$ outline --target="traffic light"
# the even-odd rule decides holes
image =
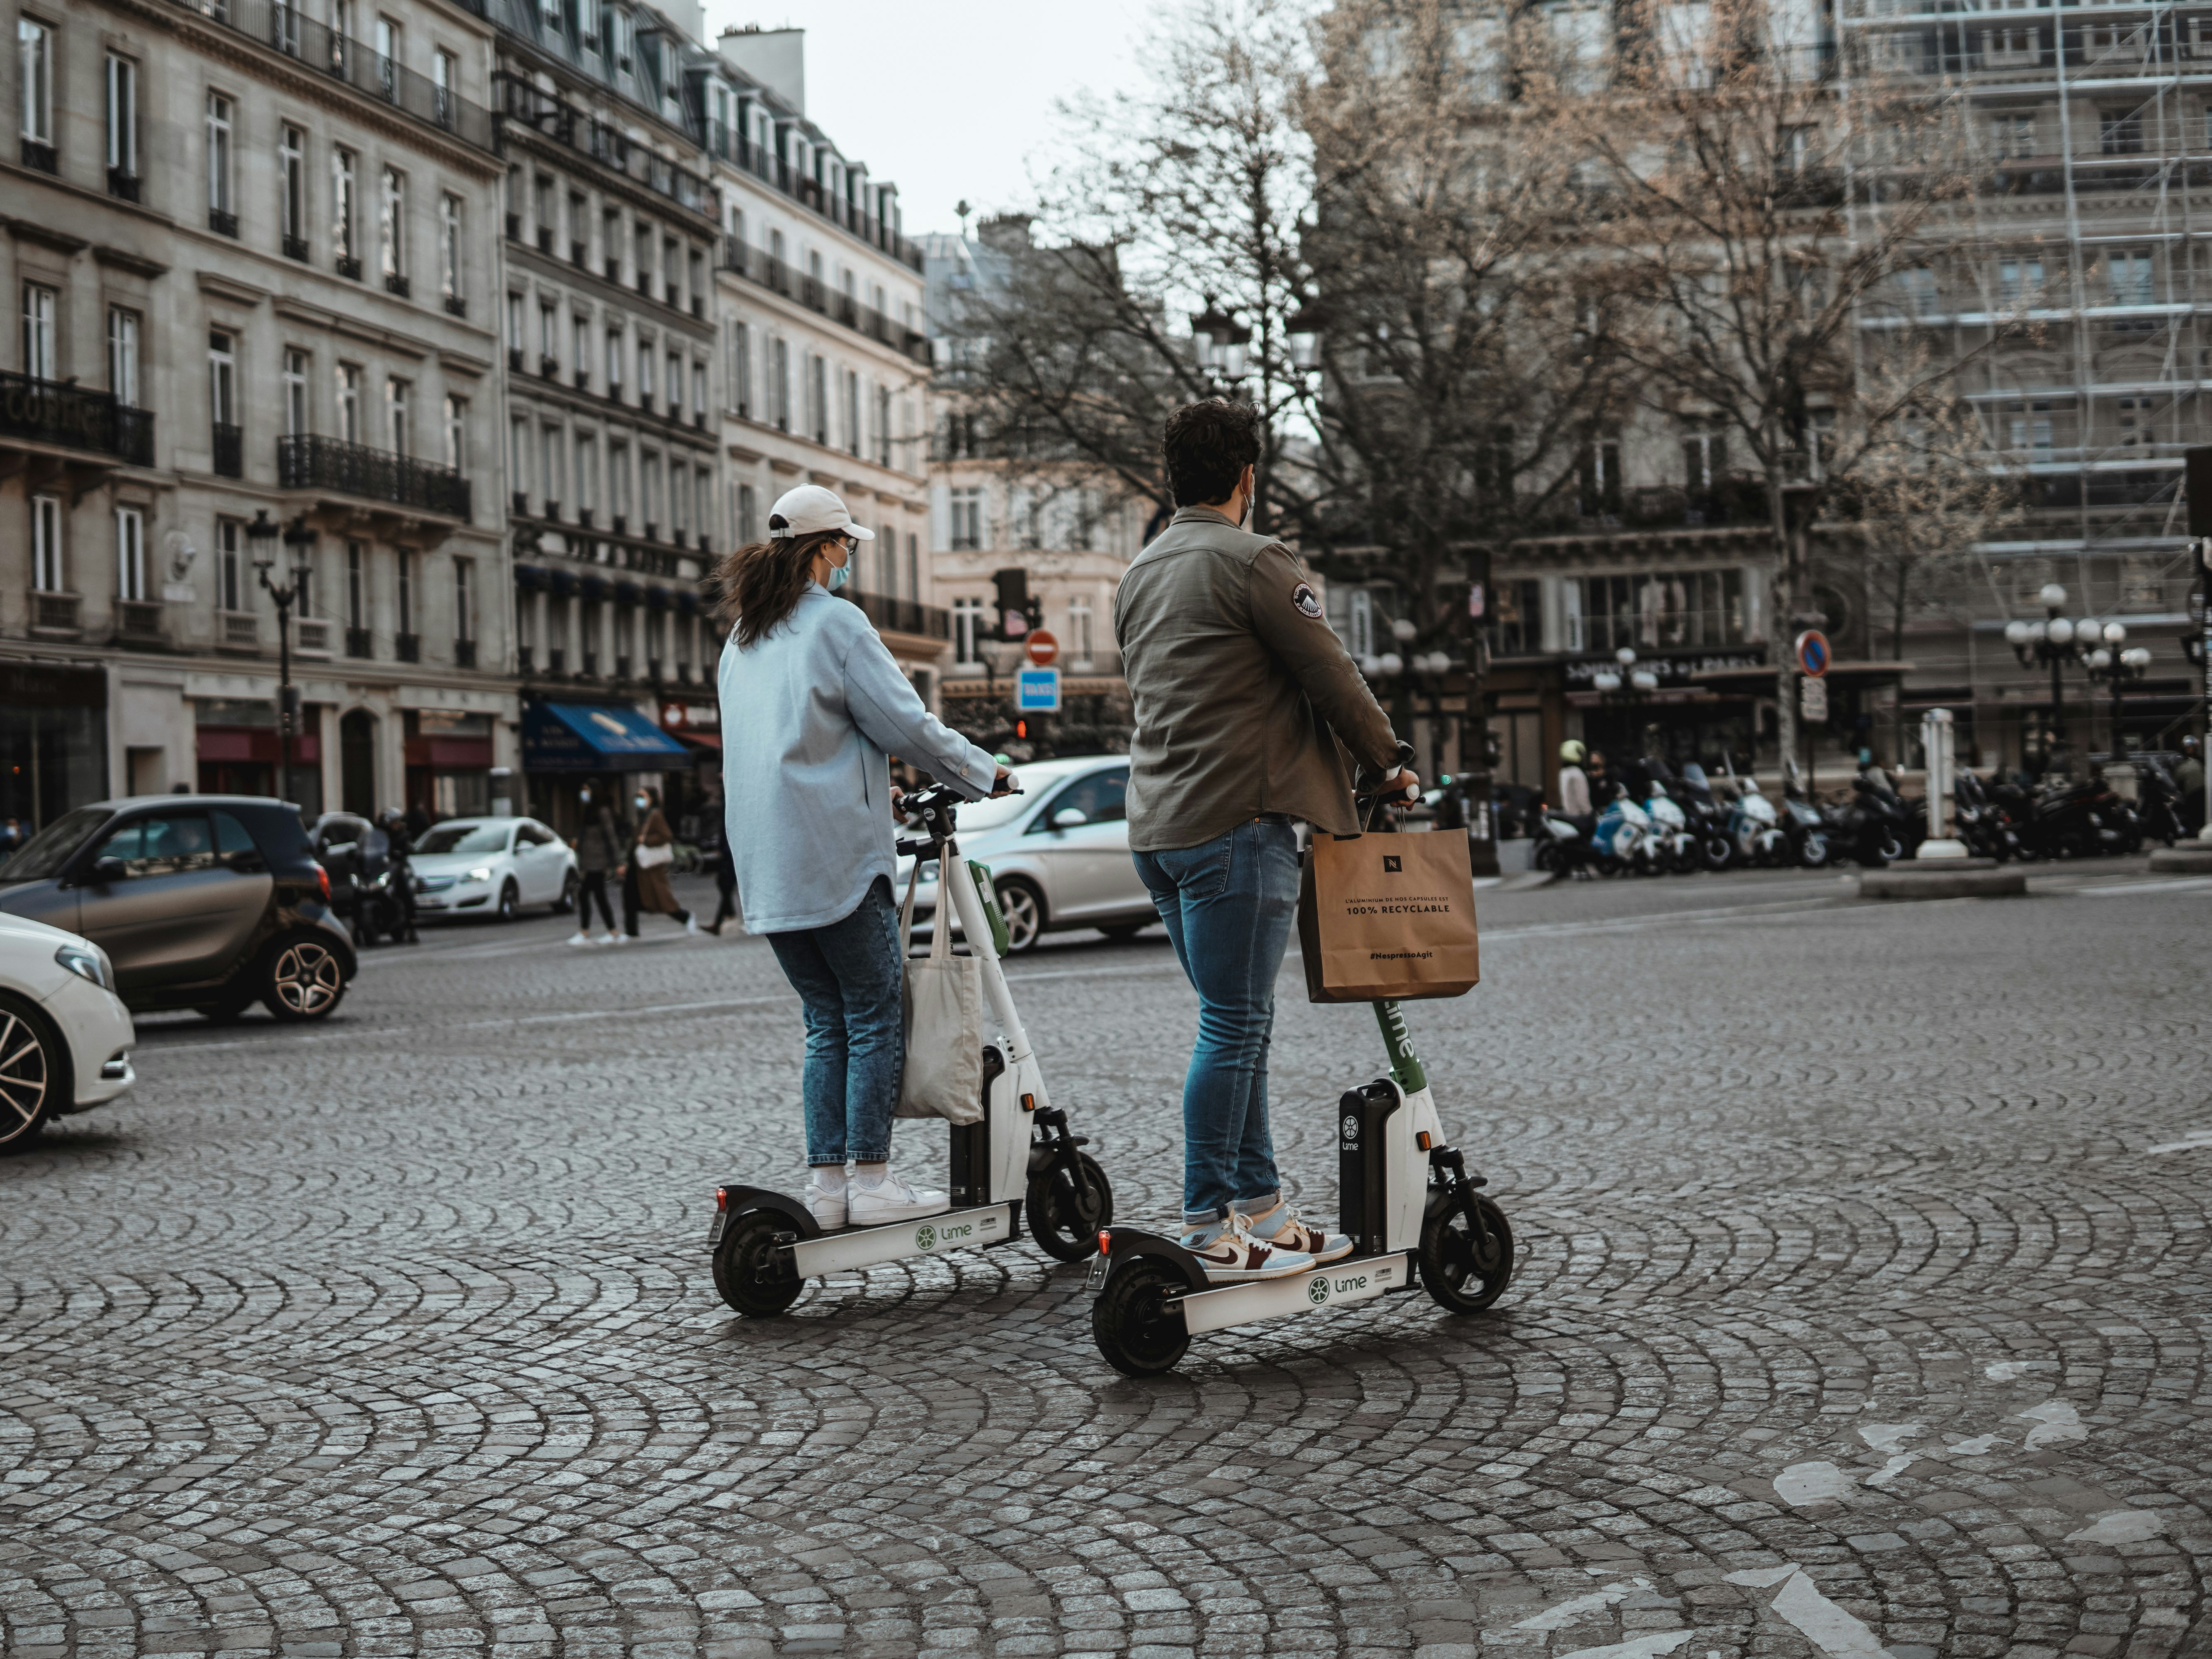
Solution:
[[[1025,740],[1028,736],[1026,719],[1016,720],[1015,735],[1018,739]]]
[[[1026,568],[1017,567],[1000,569],[993,574],[997,597],[996,637],[1007,641],[1024,638],[1030,629],[1032,621]]]

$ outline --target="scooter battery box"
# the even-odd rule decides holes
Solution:
[[[1339,1105],[1340,1186],[1340,1227],[1353,1242],[1355,1251],[1364,1255],[1381,1252],[1386,1248],[1388,1149],[1384,1127],[1391,1115],[1400,1109],[1402,1097],[1389,1081],[1382,1080],[1344,1093]]]

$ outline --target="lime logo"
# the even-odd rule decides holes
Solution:
[[[1310,1302],[1316,1306],[1323,1304],[1328,1300],[1330,1293],[1330,1285],[1327,1275],[1320,1275],[1310,1281],[1307,1292]]]
[[[927,1252],[933,1249],[936,1242],[936,1229],[933,1226],[925,1223],[918,1228],[915,1236],[915,1243],[917,1249]]]
[[[1358,1138],[1359,1120],[1356,1115],[1346,1115],[1342,1120],[1342,1134],[1347,1143],[1356,1143]]]

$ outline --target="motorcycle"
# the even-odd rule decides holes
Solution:
[[[1695,841],[1698,867],[1714,872],[1726,870],[1736,859],[1736,848],[1729,829],[1729,814],[1723,811],[1704,768],[1695,762],[1685,765],[1675,791],[1688,820],[1688,831]]]
[[[2085,781],[2058,781],[2045,783],[2032,792],[2017,785],[2000,785],[1990,792],[2019,829],[2024,858],[2076,858],[2132,853],[2140,846],[2142,833],[2133,813],[2101,778]]]
[[[1696,838],[1689,828],[1687,816],[1681,804],[1672,797],[1665,783],[1654,776],[1643,806],[1650,823],[1655,857],[1661,867],[1686,874],[1699,869],[1701,861]]]
[[[1829,865],[1832,854],[1832,826],[1828,817],[1807,799],[1802,788],[1793,774],[1784,783],[1784,808],[1779,818],[1786,850],[1785,861],[1808,869],[1819,869]]]
[[[1882,869],[1904,856],[1907,813],[1895,792],[1869,775],[1863,772],[1852,783],[1852,796],[1837,807],[1832,817],[1832,855],[1849,856],[1864,868]]]
[[[1598,818],[1593,837],[1598,854],[1596,866],[1600,874],[1609,878],[1627,872],[1647,875],[1662,874],[1666,863],[1654,838],[1651,817],[1629,797],[1626,787],[1616,784],[1614,797]]]
[[[2164,754],[2141,751],[2129,757],[2137,775],[2137,800],[2132,812],[2143,839],[2158,841],[2170,847],[2185,837],[2184,793],[2169,769]]]
[[[1598,865],[1598,852],[1589,838],[1571,820],[1543,805],[1534,813],[1529,830],[1534,842],[1531,854],[1532,868],[1577,879],[1589,879]]]
[[[1995,801],[1981,779],[1969,769],[1960,768],[1954,785],[1954,811],[1956,835],[1972,856],[1989,858],[2001,863],[2022,855],[2019,832],[2003,809]]]

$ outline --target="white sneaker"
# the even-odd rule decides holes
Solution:
[[[1291,1206],[1279,1201],[1273,1210],[1261,1216],[1245,1216],[1249,1231],[1256,1241],[1276,1249],[1310,1255],[1319,1264],[1328,1264],[1351,1254],[1354,1243],[1348,1235],[1327,1232],[1303,1221]]]
[[[805,1203],[817,1224],[825,1231],[842,1229],[848,1225],[849,1180],[834,1193],[825,1190],[818,1177],[811,1177],[805,1193]]]
[[[1309,1271],[1316,1265],[1313,1255],[1285,1248],[1255,1238],[1243,1215],[1232,1213],[1227,1221],[1184,1231],[1179,1243],[1200,1261],[1212,1283],[1230,1283],[1270,1279]]]
[[[848,1182],[847,1200],[851,1223],[856,1226],[887,1224],[941,1213],[951,1208],[948,1194],[941,1191],[914,1188],[894,1172],[890,1172],[873,1184],[856,1177]]]
[[[684,925],[684,931],[687,935],[697,935],[702,931],[696,921],[696,916],[687,915]]]
[[[619,945],[629,942],[629,934],[611,933],[605,936],[605,943]]]
[[[591,936],[586,932],[579,931],[567,940],[568,945],[573,947],[583,946],[591,944]]]
[[[620,936],[610,928],[600,936],[599,944],[611,945],[620,942]]]

